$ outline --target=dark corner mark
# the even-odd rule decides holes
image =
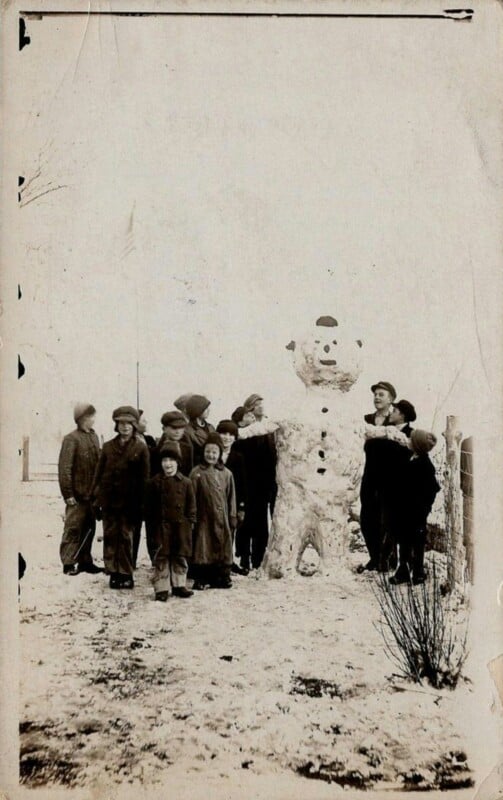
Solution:
[[[21,15],[19,18],[19,51],[21,51],[25,46],[29,45],[31,41],[31,37],[26,35],[26,24],[24,19]]]
[[[18,176],[18,188],[22,186],[24,184],[25,180],[24,176]],[[21,193],[22,192],[18,191],[18,202],[21,202]]]
[[[20,284],[18,284],[18,299],[21,299],[22,297],[22,293]]]
[[[25,367],[20,358],[20,357],[18,353],[18,379],[21,379],[25,373]]]

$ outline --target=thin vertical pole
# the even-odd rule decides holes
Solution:
[[[444,492],[447,542],[448,549],[447,554],[447,589],[450,593],[456,586],[460,587],[463,583],[464,559],[464,552],[462,530],[462,497],[460,481],[460,453],[462,436],[456,416],[448,415],[445,436],[446,444],[446,462]]]
[[[138,410],[140,408],[140,404],[139,383],[139,361],[137,361],[136,364],[136,406]]]

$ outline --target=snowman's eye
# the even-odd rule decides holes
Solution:
[[[315,343],[318,344],[320,343],[320,340],[315,340]]]
[[[335,340],[334,339],[332,343],[335,345],[337,345],[337,341]]]

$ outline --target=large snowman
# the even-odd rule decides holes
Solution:
[[[278,457],[277,473],[278,491],[269,543],[263,563],[263,573],[270,577],[283,577],[296,572],[306,546],[313,545],[319,556],[319,572],[330,573],[339,566],[344,552],[350,506],[356,498],[363,455],[363,445],[361,416],[350,393],[361,372],[361,341],[349,338],[333,316],[321,316],[301,339],[288,345],[293,354],[294,369],[306,388],[306,396],[301,406],[291,419],[279,422],[276,437]]]

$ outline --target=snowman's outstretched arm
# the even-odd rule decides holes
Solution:
[[[386,438],[410,449],[410,439],[401,431],[396,427],[392,425],[384,426],[377,426],[366,423],[364,425],[363,431],[365,439]]]
[[[238,439],[246,439],[257,436],[261,436],[273,433],[280,427],[279,423],[269,419],[263,419],[259,421],[258,420],[243,428],[239,428],[238,433]]]

